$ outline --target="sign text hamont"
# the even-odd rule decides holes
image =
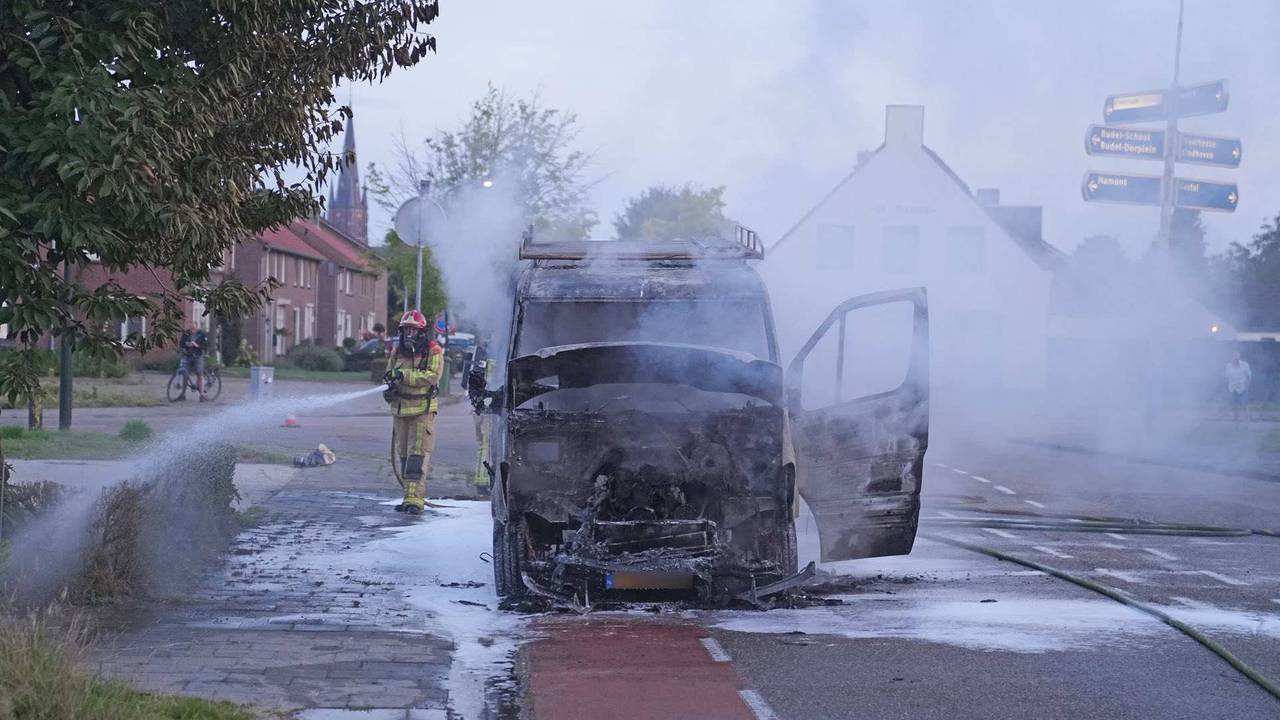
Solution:
[[[1136,175],[1115,173],[1090,172],[1085,175],[1081,193],[1085,201],[1096,202],[1147,205],[1159,205],[1161,178],[1157,176]],[[1222,183],[1193,179],[1175,178],[1175,206],[1185,208],[1212,211],[1233,212],[1239,201],[1238,186],[1234,183]]]

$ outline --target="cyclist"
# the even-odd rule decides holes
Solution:
[[[208,341],[206,333],[192,320],[180,338],[179,345],[181,352],[181,367],[188,375],[194,371],[200,402],[205,402],[204,381],[205,366],[204,359]],[[186,387],[184,383],[181,399],[185,399]]]

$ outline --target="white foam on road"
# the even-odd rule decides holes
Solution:
[[[443,500],[444,508],[429,508],[414,524],[390,529],[387,536],[347,551],[306,559],[313,566],[349,571],[362,579],[379,579],[399,585],[409,603],[423,612],[423,630],[451,639],[455,647],[448,679],[451,709],[457,717],[482,718],[486,680],[505,675],[503,664],[526,635],[527,617],[498,610],[491,565],[481,560],[479,554],[491,552],[491,514],[489,501]],[[443,583],[472,584],[476,587],[443,587]]]
[[[1032,500],[1024,500],[1024,504],[1025,503],[1039,509],[1045,509],[1046,505],[1036,501]]]
[[[972,478],[981,483],[988,484],[991,482],[988,479],[977,475],[971,475]]]
[[[1016,491],[1002,485],[995,485],[994,488],[998,491],[1008,495],[1017,495]]]
[[[990,528],[983,528],[984,531],[993,535],[1007,539],[1018,539],[1015,534],[1002,530]]]
[[[1144,551],[1159,558],[1169,561],[1178,561],[1179,558],[1167,552],[1154,548],[1143,548]]]

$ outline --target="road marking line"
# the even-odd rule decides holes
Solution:
[[[1017,495],[1016,491],[1001,485],[995,485],[993,488],[1003,493],[1010,495]]]
[[[950,469],[950,466],[946,465],[942,463],[935,463],[936,466],[945,469]]]
[[[1144,551],[1157,557],[1170,561],[1176,561],[1180,558],[1166,552],[1153,548],[1143,548]]]
[[[1116,550],[1124,550],[1128,547],[1118,544],[1105,542],[1101,542],[1097,544],[1104,548]]]
[[[1060,559],[1071,559],[1073,556],[1053,549],[1045,546],[1033,546],[1033,549]]]
[[[707,651],[714,662],[729,662],[731,657],[715,639],[710,637],[700,638],[701,643]]]
[[[970,473],[966,471],[956,468],[951,468],[953,471],[959,474],[966,475],[970,475]]]
[[[970,475],[973,479],[985,484],[989,484],[990,480],[980,476],[974,475]]]
[[[739,691],[739,695],[751,711],[757,720],[777,720],[777,716],[757,691],[750,689],[744,689]]]
[[[1234,586],[1247,586],[1250,584],[1244,581],[1211,571],[1205,570],[1199,570],[1198,573],[1209,577],[1227,585]]]
[[[1030,505],[1039,509],[1045,509],[1046,505],[1033,500],[1024,500],[1025,503]]]
[[[997,536],[1008,539],[1018,539],[1015,534],[1002,530],[990,528],[983,528],[984,531]]]
[[[1126,541],[1129,539],[1122,535],[1115,533],[1103,533],[1107,536],[1117,540]]]
[[[1130,572],[1120,571],[1103,568],[1096,568],[1095,572],[1127,582],[1131,584],[1142,584],[1145,582],[1142,579]]]

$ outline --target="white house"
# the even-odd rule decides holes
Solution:
[[[930,306],[931,372],[933,388],[1037,388],[1044,384],[1047,346],[1046,325],[1054,266],[1060,262],[1060,254],[1040,238],[1040,208],[999,206],[997,191],[979,191],[977,197],[923,140],[924,107],[897,105],[887,107],[885,141],[876,151],[860,154],[858,166],[766,251],[760,270],[770,290],[785,358],[795,352],[836,303],[858,294],[924,285]]]

